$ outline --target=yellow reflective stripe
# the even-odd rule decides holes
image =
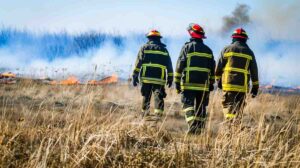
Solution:
[[[187,117],[186,115],[186,122],[189,122],[197,119],[198,117],[193,116]]]
[[[161,51],[157,50],[144,50],[144,53],[147,54],[157,54],[161,55],[168,56],[168,53],[166,52]]]
[[[204,91],[209,91],[209,88],[205,87],[190,86],[189,86],[181,86],[181,89],[184,90],[191,90]]]
[[[162,69],[161,74],[161,79],[164,79],[165,75],[166,71],[165,73],[165,69]]]
[[[141,80],[151,80],[161,82],[165,82],[167,81],[162,79],[156,78],[146,77],[142,77]]]
[[[182,110],[184,113],[185,113],[189,111],[194,111],[194,107],[189,107]]]
[[[189,83],[189,79],[190,73],[189,71],[186,71],[186,77],[185,82],[188,83]],[[187,67],[190,67],[191,59],[191,57],[187,57]]]
[[[221,85],[224,87],[228,87],[237,88],[243,89],[246,88],[242,85],[238,85],[226,84]]]
[[[222,89],[225,91],[232,91],[243,92],[247,92],[247,87],[239,85],[224,84],[222,84]]]
[[[223,108],[223,112],[225,119],[232,119],[236,117],[236,115],[231,113],[230,113],[228,108]]]
[[[142,64],[142,66],[145,66],[154,67],[166,69],[166,66],[158,64],[153,64],[149,63],[151,64]]]
[[[139,72],[140,72],[140,68],[135,68],[134,71]]]
[[[236,115],[235,114],[227,113],[226,115],[225,113],[225,118],[228,119],[232,119],[236,117]]]
[[[153,78],[146,77],[142,77],[141,80],[143,83],[148,83],[152,84],[165,85],[166,81],[161,79]]]
[[[195,71],[208,72],[209,74],[210,70],[211,69],[206,68],[194,67],[188,67],[183,70],[185,71]]]
[[[144,78],[146,71],[147,67],[145,66],[143,66],[143,71],[142,75]]]
[[[193,120],[200,121],[205,121],[206,119],[207,118],[203,118],[194,116],[187,117],[186,115],[186,122],[195,121]]]
[[[180,84],[184,86],[188,86],[201,87],[206,87],[209,85],[207,84],[192,83],[182,83]]]
[[[254,81],[256,82],[252,82],[252,85],[259,85],[259,81]]]
[[[144,78],[146,71],[147,67],[150,67],[161,68],[161,72],[162,70],[161,75],[161,79],[164,79],[165,75],[165,72],[166,66],[158,64],[153,64],[149,63],[151,64],[142,64],[143,68],[143,72],[142,75]]]
[[[195,52],[191,52],[193,53],[189,53],[188,52],[187,57],[197,56],[201,57],[212,58],[212,55],[207,53]]]
[[[224,57],[226,57],[224,58],[233,56],[245,58],[251,60],[252,60],[252,56],[250,55],[245,54],[241,53],[231,52],[227,52],[229,53],[224,53]]]
[[[181,81],[181,79],[175,78],[174,81],[176,83],[180,83]]]
[[[249,73],[248,70],[243,69],[239,68],[230,67],[226,67],[222,70],[225,71],[233,71],[237,72],[244,73],[248,74]]]
[[[168,76],[173,76],[175,74],[171,73],[168,73]]]
[[[241,92],[245,93],[248,91],[246,89],[234,88],[229,88],[223,87],[222,90],[225,91],[230,91]]]
[[[161,85],[165,85],[166,84],[161,82],[150,80],[145,80],[141,81],[144,83],[153,84]]]
[[[159,109],[154,109],[154,113],[158,114],[162,114],[163,112],[163,110]]]
[[[248,70],[249,68],[250,60],[248,58],[245,66],[245,70]]]
[[[175,77],[181,77],[183,75],[180,73],[175,72]]]

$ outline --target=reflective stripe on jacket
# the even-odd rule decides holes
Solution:
[[[222,82],[222,87],[224,91],[225,91],[248,92],[249,88],[249,82],[251,77],[253,87],[259,87],[258,77],[258,73],[256,61],[254,54],[245,42],[236,41],[227,47],[224,48],[222,52],[219,60],[217,66],[215,74],[216,74],[217,78],[221,78]]]
[[[215,63],[212,51],[209,47],[205,45],[201,39],[196,39],[192,38],[191,40],[184,45],[182,49],[179,57],[177,63],[175,77],[175,82],[180,84],[182,90],[190,90],[205,91],[209,91],[209,84],[214,82],[215,78],[214,75]]]
[[[167,84],[166,83],[166,80],[170,80],[173,81],[173,69],[171,60],[168,52],[165,45],[159,41],[155,41],[151,40],[141,48],[138,54],[138,56],[135,65],[134,74],[139,74],[141,82],[144,83],[163,85]]]

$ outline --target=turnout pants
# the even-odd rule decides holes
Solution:
[[[182,95],[183,111],[185,113],[185,117],[187,124],[188,122],[189,128],[188,133],[192,134],[196,134],[201,132],[201,129],[205,127],[205,123],[207,116],[206,107],[208,106],[209,100],[209,92],[201,91],[192,91],[186,90],[188,91],[183,91]]]
[[[150,103],[152,95],[153,93],[154,97],[154,104],[155,110],[154,108],[154,113],[158,115],[162,115],[164,111],[164,98],[166,97],[165,88],[164,86],[155,84],[147,84],[143,83],[141,89],[141,93],[143,97],[142,108],[142,110],[143,116],[148,115],[149,115],[150,111],[149,112],[150,107]]]
[[[231,119],[241,116],[243,112],[243,110],[245,106],[245,102],[246,94],[242,92],[226,91],[227,92],[223,92],[222,104],[223,106],[223,111],[225,118],[230,120]]]

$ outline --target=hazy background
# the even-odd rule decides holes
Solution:
[[[186,28],[189,23],[196,22],[203,26],[208,37],[204,42],[212,48],[217,61],[220,52],[223,47],[231,42],[230,34],[236,28],[241,26],[245,28],[250,38],[249,44],[256,55],[260,72],[260,81],[264,84],[273,84],[287,86],[300,86],[299,61],[298,57],[300,42],[300,35],[297,30],[300,26],[300,2],[295,0],[289,0],[282,2],[267,0],[263,1],[255,0],[250,2],[233,0],[222,3],[216,0],[204,0],[176,1],[172,0],[158,1],[135,0],[121,1],[97,0],[83,0],[79,1],[69,0],[62,1],[58,0],[44,1],[33,0],[21,1],[12,0],[8,1],[0,0],[0,67],[2,71],[9,70],[28,75],[33,74],[37,77],[56,77],[62,74],[71,74],[82,76],[93,72],[96,64],[98,68],[97,73],[107,75],[115,73],[126,79],[129,75],[140,46],[146,41],[144,34],[153,28],[158,29],[164,36],[163,40],[167,45],[175,66],[176,61],[182,46],[189,38]]]

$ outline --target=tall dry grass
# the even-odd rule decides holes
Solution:
[[[187,128],[184,118],[180,111],[180,96],[170,89],[166,101],[166,114],[160,123],[155,124],[141,121],[140,116],[141,99],[139,90],[126,85],[101,87],[87,86],[59,86],[41,85],[31,81],[9,86],[5,85],[0,85],[0,167],[7,167],[300,167],[300,95],[275,95],[265,94],[259,95],[257,99],[247,99],[247,106],[241,123],[232,125],[223,121],[223,117],[221,105],[221,93],[215,92],[211,94],[208,119],[206,131],[198,136],[187,136],[185,132]]]

